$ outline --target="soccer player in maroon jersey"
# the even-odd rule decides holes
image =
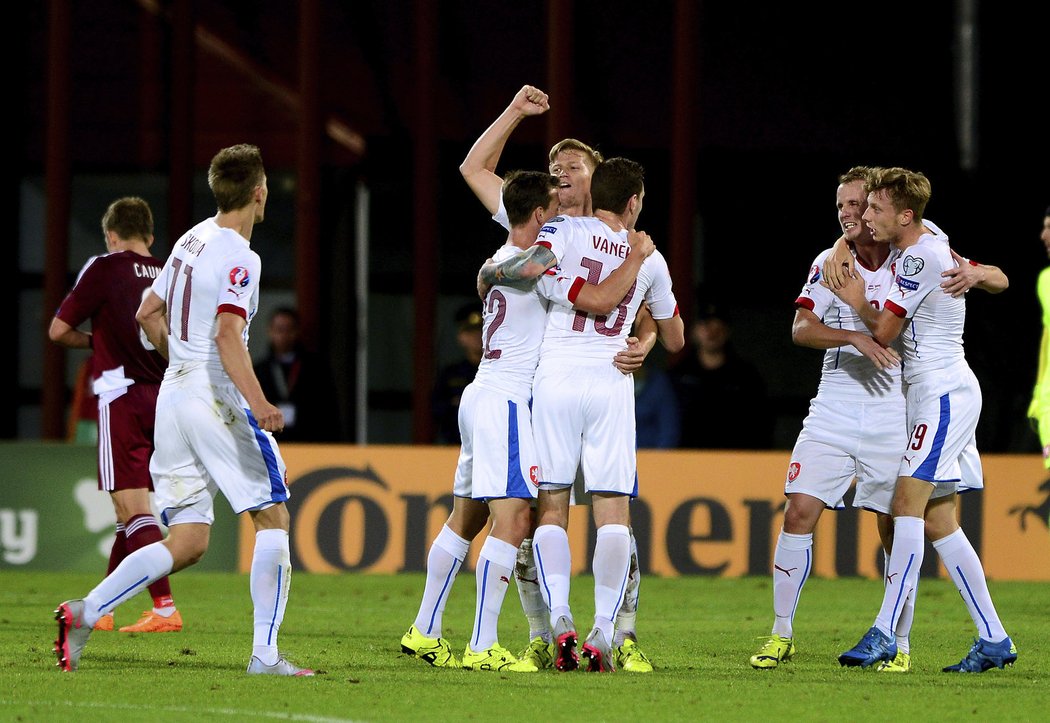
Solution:
[[[99,489],[110,493],[117,519],[115,536],[106,573],[112,572],[129,553],[164,538],[161,529],[151,510],[149,494],[153,487],[148,466],[153,449],[154,417],[157,396],[166,361],[145,342],[134,316],[145,291],[151,286],[163,264],[148,251],[153,242],[153,217],[148,203],[139,197],[124,197],[111,203],[101,221],[108,253],[90,258],[80,273],[74,287],[64,299],[50,325],[49,339],[68,348],[93,349],[93,391],[97,395],[99,412],[98,465]],[[172,600],[169,582],[166,575],[148,586],[155,606],[143,613],[138,623],[120,628],[120,632],[173,632],[182,630],[182,619]],[[95,630],[113,630],[113,616],[105,615],[96,623]],[[91,332],[83,332],[77,328],[90,318]]]

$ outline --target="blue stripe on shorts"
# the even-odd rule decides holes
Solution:
[[[930,453],[913,475],[916,478],[936,482],[936,473],[944,443],[951,420],[950,395],[946,393],[940,397],[940,416],[937,430]]]
[[[508,400],[508,459],[506,496],[514,498],[532,498],[532,494],[521,472],[521,467],[519,433],[517,415],[517,405],[514,401]]]
[[[288,499],[286,488],[277,463],[276,456],[271,445],[269,437],[260,428],[250,409],[245,408],[245,412],[250,425],[253,431],[265,464],[270,484],[271,494],[270,501],[275,502],[282,502]]]

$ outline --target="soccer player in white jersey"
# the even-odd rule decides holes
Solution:
[[[497,222],[509,231],[510,226],[501,194],[502,180],[495,172],[500,156],[511,133],[524,118],[544,114],[550,108],[547,93],[533,86],[525,85],[517,92],[509,105],[475,142],[460,167],[461,173],[471,189]],[[600,153],[588,145],[575,139],[567,138],[555,144],[548,153],[549,169],[558,182],[559,216],[582,216],[591,214],[591,175],[603,159]],[[515,577],[522,606],[530,624],[530,645],[521,655],[547,667],[551,664],[552,635],[549,626],[549,613],[540,590],[530,536],[525,539],[519,549]],[[637,644],[636,622],[641,575],[636,540],[631,534],[631,573],[624,595],[625,599],[617,615],[613,644],[620,669],[630,672],[653,672],[652,663]],[[614,363],[625,375],[637,371],[656,342],[656,326],[649,313],[639,313],[633,336],[628,338],[626,348],[615,354]],[[505,269],[510,276],[523,278],[522,271],[528,257],[517,258],[518,270]],[[557,262],[551,254],[538,261],[545,266]],[[544,247],[536,247],[528,253],[547,252]],[[487,277],[489,284],[496,279]]]
[[[907,416],[910,438],[906,440],[891,506],[894,522],[893,546],[887,566],[884,600],[874,624],[856,646],[839,656],[841,665],[866,667],[878,661],[892,660],[898,651],[894,635],[905,599],[914,594],[924,553],[924,527],[947,510],[954,510],[954,495],[934,497],[942,489],[954,491],[961,478],[960,459],[965,449],[972,444],[981,406],[980,386],[965,360],[962,337],[965,319],[965,296],[942,293],[943,272],[958,264],[942,231],[922,217],[932,191],[925,175],[897,167],[874,171],[867,185],[868,207],[863,216],[876,241],[891,242],[900,253],[894,278],[881,309],[875,309],[865,297],[863,283],[854,278],[836,293],[856,311],[880,343],[889,344],[901,337]],[[1018,655],[992,603],[982,564],[954,519],[942,523],[955,531],[933,543],[944,560],[950,556],[954,564],[946,565],[978,630],[978,640],[960,663],[944,668],[945,672],[977,672],[1014,663]]]
[[[855,477],[857,484],[854,506],[881,511],[879,529],[885,543],[890,532],[882,520],[888,512],[905,432],[904,398],[900,385],[899,354],[875,341],[855,312],[820,283],[822,262],[833,251],[829,248],[816,257],[796,306],[791,338],[798,345],[826,350],[819,387],[792,453],[785,484],[786,501],[783,525],[778,538],[773,561],[773,605],[775,618],[771,634],[749,662],[754,668],[772,669],[795,654],[793,619],[803,587],[811,570],[814,529],[825,507],[842,508],[842,498]],[[893,280],[892,264],[897,255],[887,243],[876,243],[860,218],[867,206],[864,185],[870,169],[856,166],[840,177],[836,195],[839,223],[857,261],[858,272],[864,280],[867,298],[877,300]]]
[[[793,619],[812,564],[813,533],[824,508],[841,508],[843,496],[855,477],[856,489],[853,505],[876,512],[880,537],[887,555],[892,543],[892,520],[889,510],[900,462],[900,449],[907,435],[904,399],[897,352],[876,342],[856,313],[821,282],[824,263],[836,251],[834,247],[816,256],[796,305],[792,334],[795,344],[826,350],[820,384],[791,456],[785,483],[786,504],[783,524],[774,554],[773,581],[774,624],[770,635],[749,661],[755,669],[772,669],[795,654]],[[873,168],[855,167],[840,176],[836,196],[839,223],[864,285],[866,300],[880,306],[887,290],[892,284],[899,252],[884,241],[875,241],[861,218],[868,205],[865,183]],[[880,672],[906,672],[910,667],[910,630],[915,596],[909,597],[897,628],[898,651],[895,660],[881,662]],[[964,453],[964,488],[975,489],[984,486],[975,445]],[[934,541],[954,530],[938,531],[935,520],[927,524],[927,533]],[[977,284],[978,278],[952,279],[951,283]],[[933,494],[948,495],[945,489]]]
[[[497,623],[505,592],[515,566],[518,548],[531,527],[530,506],[541,478],[533,437],[530,407],[533,381],[546,322],[548,303],[536,292],[534,275],[522,283],[492,286],[485,290],[483,309],[483,356],[475,379],[465,390],[458,414],[462,445],[454,481],[453,511],[429,550],[427,565],[427,579],[417,617],[401,641],[402,650],[437,667],[454,667],[459,664],[441,630],[446,600],[471,543],[491,515],[492,527],[480,553],[477,569],[477,601],[473,632],[462,658],[462,668],[534,673],[542,667],[532,658],[519,659],[498,642]],[[511,226],[507,242],[494,256],[494,261],[511,263],[533,244],[539,231],[557,211],[556,181],[549,174],[537,172],[511,172],[502,186]],[[647,234],[633,234],[633,259],[600,284],[582,289],[582,306],[597,311],[609,311],[633,284],[644,259],[655,249]]]
[[[254,225],[263,220],[268,191],[261,154],[256,146],[238,145],[221,150],[211,161],[207,178],[218,207],[218,214],[196,225],[180,238],[135,315],[150,342],[169,360],[157,401],[156,449],[150,464],[159,509],[170,533],[166,539],[135,551],[83,599],[63,602],[55,613],[60,627],[56,647],[61,669],[75,671],[94,622],[159,578],[195,564],[207,551],[215,491],[221,491],[235,512],[248,514],[257,530],[249,583],[254,610],[253,649],[247,673],[310,677],[314,671],[294,666],[279,653],[277,639],[288,599],[290,578],[286,470],[272,433],[283,429],[283,413],[263,395],[247,351],[248,325],[257,311],[261,262],[249,244]]]
[[[556,275],[541,280],[540,289],[552,302],[534,384],[534,419],[543,477],[539,496],[538,523],[533,545],[541,588],[548,605],[556,646],[556,668],[569,671],[578,667],[575,626],[569,604],[570,550],[566,531],[571,487],[581,464],[587,492],[591,493],[597,537],[593,560],[595,583],[595,624],[582,649],[590,671],[610,671],[616,669],[611,647],[615,617],[623,599],[630,563],[629,500],[637,494],[633,381],[608,362],[623,347],[638,309],[644,298],[658,327],[661,342],[673,353],[684,347],[684,329],[671,288],[670,274],[663,256],[657,252],[644,261],[636,283],[609,314],[587,314],[577,308],[577,294],[586,282],[597,283],[629,258],[628,229],[633,229],[644,204],[644,171],[639,164],[621,157],[602,162],[593,174],[591,191],[595,217],[555,217],[541,231],[536,243],[549,249],[560,263]]]

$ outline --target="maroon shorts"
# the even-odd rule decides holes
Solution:
[[[150,458],[152,454],[156,403],[159,390],[159,384],[136,383],[126,389],[123,394],[110,401],[103,401],[110,396],[105,393],[99,397],[99,421],[98,468],[99,490],[109,492],[131,489],[153,489],[149,468]]]

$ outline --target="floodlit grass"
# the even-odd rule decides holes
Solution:
[[[993,583],[998,610],[1021,653],[1014,668],[967,675],[941,673],[942,666],[957,662],[968,650],[975,632],[957,592],[946,579],[922,583],[912,644],[913,671],[895,676],[839,667],[835,656],[855,643],[871,624],[881,598],[880,583],[868,580],[809,580],[796,619],[797,657],[774,671],[752,671],[747,660],[772,623],[770,581],[764,578],[726,579],[710,578],[644,579],[639,620],[640,643],[658,668],[652,675],[563,673],[520,675],[435,669],[400,653],[399,639],[415,617],[424,576],[293,575],[291,600],[281,634],[281,650],[296,663],[318,669],[321,674],[308,680],[247,676],[243,672],[251,652],[251,609],[246,575],[188,572],[173,576],[173,589],[185,622],[184,632],[173,634],[94,633],[75,674],[63,674],[54,667],[52,610],[62,599],[83,596],[96,581],[89,575],[5,571],[0,577],[0,720],[171,721],[251,720],[567,720],[958,720],[1045,720],[1050,645],[1050,583]],[[474,603],[473,574],[459,578],[445,614],[445,635],[460,652],[471,632]],[[515,651],[525,645],[528,630],[513,588],[505,603],[500,642]],[[583,577],[574,583],[573,603],[582,636],[590,626],[592,579]],[[117,625],[130,624],[150,603],[145,595],[117,610]]]

